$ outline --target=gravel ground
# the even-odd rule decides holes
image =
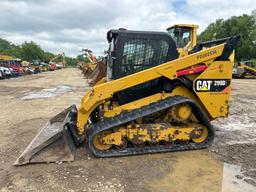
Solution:
[[[16,167],[12,164],[48,119],[73,104],[79,105],[81,98],[88,87],[87,81],[82,76],[80,71],[76,69],[65,69],[56,71],[0,81],[0,152],[0,191],[86,191],[90,192],[105,191],[109,192],[122,191],[157,191],[161,192],[168,191],[217,191],[256,191],[256,122],[256,80],[233,80],[230,114],[229,118],[215,120],[213,123],[216,129],[216,138],[214,143],[209,149],[193,151],[134,156],[129,157],[100,159],[93,157],[87,149],[83,146],[78,149],[75,157],[76,161],[69,163],[36,164]]]
[[[216,137],[214,145],[210,149],[214,156],[220,160],[232,164],[239,165],[241,168],[242,175],[237,174],[237,177],[244,180],[248,183],[256,187],[256,79],[234,79],[232,86],[232,94],[230,108],[230,114],[228,118],[224,119],[219,119],[212,123],[215,125],[216,133]]]

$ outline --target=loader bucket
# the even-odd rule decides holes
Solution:
[[[20,156],[15,162],[14,165],[21,165],[29,163],[46,162],[56,162],[69,161],[73,161],[76,147],[72,139],[71,133],[67,124],[71,120],[70,114],[72,110],[76,110],[75,106],[73,105],[63,111],[54,117],[45,125],[31,142]]]

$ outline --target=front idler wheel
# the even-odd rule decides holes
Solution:
[[[111,131],[104,131],[100,133],[95,136],[94,135],[93,142],[94,147],[98,149],[98,150],[105,151],[111,148],[113,146],[110,144],[104,144],[104,140],[103,138],[108,135],[111,134]]]

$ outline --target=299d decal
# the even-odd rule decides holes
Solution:
[[[230,84],[230,80],[228,79],[199,79],[195,81],[194,86],[195,91],[200,92],[221,92],[225,90]]]

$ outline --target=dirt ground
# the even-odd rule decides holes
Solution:
[[[80,191],[96,192],[101,191],[114,192],[131,191],[184,192],[188,191],[197,192],[214,191],[218,192],[241,191],[256,191],[256,83],[256,79],[237,79],[233,80],[230,113],[229,118],[215,120],[213,124],[216,130],[216,138],[214,143],[209,149],[193,151],[145,155],[117,158],[94,158],[85,147],[81,147],[77,150],[75,162],[66,163],[35,164],[17,167],[12,164],[48,119],[73,104],[79,105],[81,98],[88,87],[87,82],[82,76],[78,69],[65,69],[57,71],[5,80],[0,81],[0,163],[0,191],[67,191],[71,192]]]

